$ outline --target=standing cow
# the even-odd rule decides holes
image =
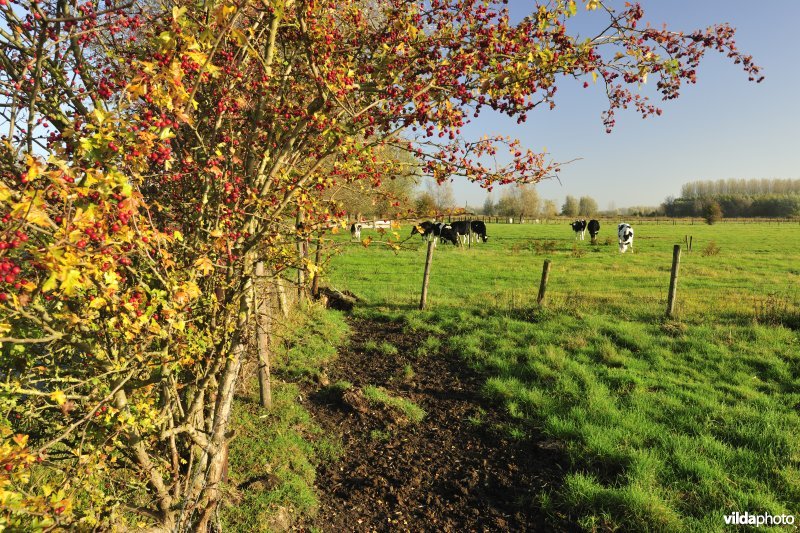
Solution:
[[[633,254],[633,244],[634,230],[628,223],[622,223],[618,225],[618,229],[619,249],[621,253],[625,253],[629,246]]]
[[[358,223],[353,223],[350,228],[351,238],[351,240],[360,240],[361,238],[361,234],[362,224]]]
[[[584,236],[587,225],[585,218],[584,220],[576,220],[570,224],[576,236],[575,237],[577,241],[577,239],[584,240]]]
[[[593,245],[597,244],[597,236],[600,230],[600,225],[599,220],[593,219],[589,221],[587,227],[590,234],[591,242],[592,246]]]

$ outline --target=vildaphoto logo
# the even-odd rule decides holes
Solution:
[[[741,513],[735,512],[724,517],[725,525],[754,525],[757,527],[764,526],[787,525],[795,525],[795,515],[789,515],[752,514],[748,512]]]

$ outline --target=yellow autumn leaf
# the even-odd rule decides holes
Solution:
[[[58,280],[57,276],[54,272],[42,286],[42,292],[49,292],[55,288]]]
[[[54,401],[58,405],[60,406],[66,403],[67,398],[64,392],[60,390],[56,390],[50,395],[50,399]]]
[[[0,202],[4,202],[8,201],[11,197],[11,190],[5,185],[1,183],[0,184]]]
[[[98,124],[102,124],[105,120],[107,117],[107,115],[99,106],[94,108],[93,113],[96,119]]]
[[[90,308],[99,309],[103,308],[107,305],[107,301],[102,297],[98,297],[94,299],[93,299],[91,303],[89,305]]]
[[[104,283],[109,287],[107,288],[115,290],[119,288],[118,282],[120,278],[117,273],[110,270],[103,274],[103,279]]]
[[[12,439],[16,445],[20,448],[24,448],[27,444],[29,436],[25,434],[16,434]]]
[[[81,287],[80,278],[80,271],[73,269],[69,269],[64,279],[61,283],[59,287],[67,296],[72,296],[76,291],[76,289]]]
[[[17,203],[12,206],[11,217],[23,217],[27,222],[44,227],[49,227],[51,223],[50,219],[42,207],[43,203],[40,197],[26,196],[22,201]]]
[[[209,258],[204,256],[195,261],[194,267],[200,270],[205,277],[214,271],[214,264]]]
[[[26,155],[26,163],[28,167],[27,178],[30,182],[34,180],[41,174],[41,163],[36,159],[30,155]]]
[[[173,20],[177,21],[179,19],[186,13],[187,9],[187,7],[183,7],[179,8],[176,5],[172,10],[172,14]]]
[[[601,4],[600,0],[590,0],[587,2],[586,9],[589,10],[594,10],[598,8]]]

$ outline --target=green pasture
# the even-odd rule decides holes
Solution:
[[[473,306],[507,309],[523,308],[536,300],[544,258],[553,261],[548,288],[549,301],[556,307],[565,303],[592,312],[623,311],[628,318],[654,318],[663,313],[666,303],[674,244],[683,243],[686,236],[692,236],[693,252],[682,251],[677,312],[682,319],[702,320],[705,314],[715,321],[721,318],[750,320],[753,316],[789,307],[795,309],[800,296],[800,223],[768,224],[635,224],[634,253],[619,254],[615,221],[603,221],[597,246],[590,245],[588,231],[584,241],[576,241],[568,224],[488,224],[489,241],[462,248],[439,244],[435,250],[429,290],[429,303],[432,307]],[[419,301],[426,250],[419,236],[407,240],[398,254],[374,241],[367,249],[341,235],[336,242],[343,247],[343,255],[333,260],[328,275],[334,287],[351,290],[374,305],[414,307]],[[704,251],[713,242],[719,250],[716,255],[704,255]],[[382,238],[376,231],[364,229],[361,237]],[[410,224],[396,231],[404,238],[410,234]]]
[[[427,311],[417,311],[425,252],[418,236],[396,254],[373,243],[368,248],[339,239],[344,252],[334,258],[327,273],[332,286],[353,291],[365,301],[357,312],[381,320],[400,321],[407,332],[420,338],[418,356],[433,356],[446,349],[487,374],[485,393],[511,414],[510,434],[525,439],[535,434],[552,440],[570,465],[560,485],[523,504],[542,507],[556,519],[568,519],[588,530],[657,531],[725,531],[724,515],[735,512],[793,514],[800,521],[800,238],[800,224],[727,224],[707,225],[635,224],[634,253],[619,254],[616,242],[616,221],[603,222],[598,246],[576,241],[568,225],[489,225],[490,241],[465,250],[439,245],[434,254]],[[693,236],[693,251],[682,255],[677,316],[664,319],[673,245],[683,242],[685,235]],[[534,305],[544,258],[553,261],[546,307]],[[713,241],[719,251],[714,255],[702,254]],[[379,235],[366,229],[361,237]],[[410,225],[397,230],[407,236]]]

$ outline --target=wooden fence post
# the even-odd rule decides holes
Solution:
[[[284,318],[288,318],[289,314],[289,305],[287,299],[285,290],[283,284],[283,279],[280,274],[274,273],[274,284],[276,292],[278,297],[278,301],[279,309],[282,314]]]
[[[258,358],[258,376],[261,406],[268,409],[272,408],[270,363],[269,352],[269,329],[271,325],[271,320],[266,289],[267,285],[263,260],[256,263],[255,303],[256,309],[257,352]]]
[[[692,250],[693,238],[694,237],[690,235],[689,238],[688,249],[691,253]]]
[[[305,260],[307,256],[307,242],[305,237],[298,239],[297,243],[298,259],[299,264],[297,270],[297,293],[298,303],[302,304],[304,298],[306,277],[305,266]],[[298,231],[305,231],[304,228],[305,219],[303,211],[298,207],[296,222],[296,227]]]
[[[434,240],[430,240],[428,243],[425,266],[424,271],[422,291],[419,309],[424,310],[426,304],[429,280],[430,270],[431,265],[434,246]]]
[[[543,266],[542,274],[541,278],[539,291],[537,301],[538,305],[542,306],[544,302],[546,294],[546,290],[548,281],[551,264],[551,259],[545,259]]]
[[[314,264],[316,269],[314,275],[312,282],[311,293],[313,298],[316,299],[319,297],[319,290],[320,266],[321,253],[322,243],[322,239],[321,235],[317,238]]]
[[[677,285],[679,270],[681,247],[680,245],[674,245],[673,250],[673,258],[670,281],[668,300],[666,316],[672,318],[674,311],[676,301],[677,289]]]

